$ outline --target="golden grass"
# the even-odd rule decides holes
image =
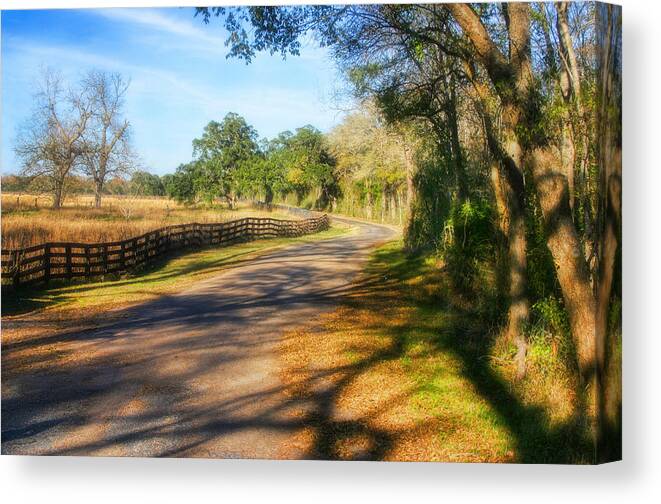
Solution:
[[[55,210],[48,207],[50,201],[46,196],[24,195],[2,193],[2,248],[22,248],[46,242],[61,241],[89,243],[123,240],[168,225],[195,222],[222,222],[248,216],[296,219],[290,215],[285,213],[260,211],[246,206],[233,210],[219,207],[209,208],[186,207],[166,198],[148,197],[137,198],[117,196],[105,196],[99,209],[93,207],[93,197],[85,195],[70,197],[61,209]]]

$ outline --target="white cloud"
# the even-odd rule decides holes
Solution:
[[[142,9],[103,9],[94,11],[101,16],[112,19],[125,21],[145,25],[164,32],[196,39],[208,43],[222,42],[222,39],[206,33],[192,24],[171,18],[157,11]]]
[[[153,31],[166,36],[155,39],[145,36],[143,40],[151,40],[161,47],[166,45],[172,48],[224,56],[226,54],[224,38],[207,31],[200,20],[198,25],[192,21],[188,22],[168,16],[156,10],[132,8],[115,8],[113,9],[102,9],[90,11],[100,16],[111,20],[129,23],[149,28]]]

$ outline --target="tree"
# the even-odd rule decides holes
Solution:
[[[148,172],[139,170],[134,172],[130,180],[130,192],[148,196],[164,196],[166,192],[163,182],[159,176]]]
[[[128,121],[122,117],[125,96],[129,86],[129,82],[125,81],[120,74],[113,74],[97,71],[90,71],[83,81],[83,86],[91,98],[92,116],[84,135],[85,148],[83,169],[87,175],[91,177],[95,186],[95,206],[100,208],[104,185],[109,178],[123,175],[129,172],[135,163],[133,154],[130,144],[130,126]]]
[[[31,118],[23,127],[16,142],[15,153],[22,163],[22,175],[45,179],[53,198],[53,208],[60,208],[65,194],[68,176],[81,165],[86,149],[84,135],[93,114],[93,102],[87,89],[83,87],[65,89],[60,75],[50,70],[45,70],[42,74],[39,91],[34,95],[35,107]]]
[[[204,129],[203,136],[193,141],[193,154],[197,161],[195,181],[197,192],[209,201],[219,197],[225,197],[231,209],[235,207],[239,177],[239,173],[243,170],[249,170],[250,166],[258,152],[256,131],[246,123],[245,119],[234,113],[228,113],[221,123],[212,120]]]
[[[286,142],[287,161],[288,163],[287,180],[297,195],[299,205],[305,196],[311,191],[315,191],[314,207],[321,209],[332,206],[338,194],[338,187],[334,172],[334,161],[329,151],[323,134],[311,125],[307,125],[298,129]]]
[[[288,143],[292,136],[291,132],[286,131],[280,133],[277,137],[269,141],[265,141],[262,150],[264,157],[257,175],[261,189],[264,191],[264,201],[267,205],[271,205],[276,194],[283,195],[293,189],[287,178],[287,173],[289,166],[289,158]]]
[[[187,204],[191,204],[195,201],[197,197],[195,185],[196,167],[196,162],[179,165],[174,173],[164,182],[166,194],[168,197],[172,198],[181,203]]]
[[[371,219],[376,196],[381,200],[382,220],[386,217],[386,209],[390,210],[390,218],[397,217],[392,215],[401,205],[401,191],[405,181],[412,180],[413,162],[411,149],[415,144],[406,138],[401,127],[396,128],[388,125],[375,107],[365,103],[361,109],[345,118],[342,123],[333,129],[328,136],[331,151],[336,161],[336,175],[345,189],[343,193],[351,198],[354,193],[358,193],[359,203],[366,207],[366,216]],[[354,213],[355,204],[352,200],[350,213]],[[413,198],[409,193],[407,200]]]
[[[573,220],[569,198],[570,192],[566,168],[542,123],[544,99],[535,80],[530,41],[530,6],[526,4],[509,4],[506,11],[510,47],[514,48],[508,62],[475,11],[467,4],[452,4],[448,7],[475,49],[475,56],[485,69],[507,110],[505,114],[510,126],[509,146],[530,168],[532,179],[543,215],[548,247],[556,265],[557,275],[568,313],[582,380],[590,388],[590,397],[596,401],[603,395],[601,388],[600,367],[604,336],[598,333],[604,325],[601,304],[608,305],[610,298],[610,284],[613,273],[617,231],[612,223],[605,227],[605,236],[611,236],[610,245],[603,247],[600,267],[592,277],[583,250],[580,234]],[[610,132],[617,131],[610,136],[608,161],[602,161],[600,167],[603,184],[602,193],[613,222],[617,222],[620,205],[619,192],[621,167],[619,159],[619,119],[617,115],[601,114],[598,127]],[[609,9],[600,15],[608,20],[603,29],[610,35],[600,47],[601,60],[607,60],[602,75],[602,101],[619,111],[619,96],[608,95],[615,88],[611,82],[619,77],[619,40],[609,37],[618,32],[619,9]],[[601,437],[601,411],[596,410],[593,417],[597,439]],[[608,295],[600,295],[602,287]],[[593,285],[599,286],[595,292]]]

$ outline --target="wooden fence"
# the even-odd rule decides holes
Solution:
[[[92,278],[110,274],[123,273],[170,252],[206,246],[224,246],[256,239],[280,237],[294,237],[325,230],[330,226],[327,214],[319,217],[296,221],[265,218],[247,218],[221,223],[196,223],[168,226],[122,241],[92,244],[55,242],[42,244],[22,249],[2,249],[1,260],[3,284],[11,284],[14,288],[28,284],[46,283],[54,279]]]

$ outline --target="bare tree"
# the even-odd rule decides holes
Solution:
[[[85,148],[83,138],[92,114],[91,102],[84,88],[64,88],[60,75],[46,68],[42,74],[39,91],[34,96],[36,105],[31,117],[19,133],[16,144],[15,153],[22,162],[22,175],[46,180],[53,197],[53,207],[58,208],[62,205],[67,179],[71,172],[79,166]]]
[[[100,207],[104,184],[109,178],[126,174],[134,164],[134,156],[130,144],[130,123],[122,117],[123,113],[124,99],[130,83],[124,80],[120,74],[91,71],[83,81],[83,85],[92,98],[92,118],[90,125],[85,134],[85,146],[83,170],[93,179],[95,187],[95,207]]]

